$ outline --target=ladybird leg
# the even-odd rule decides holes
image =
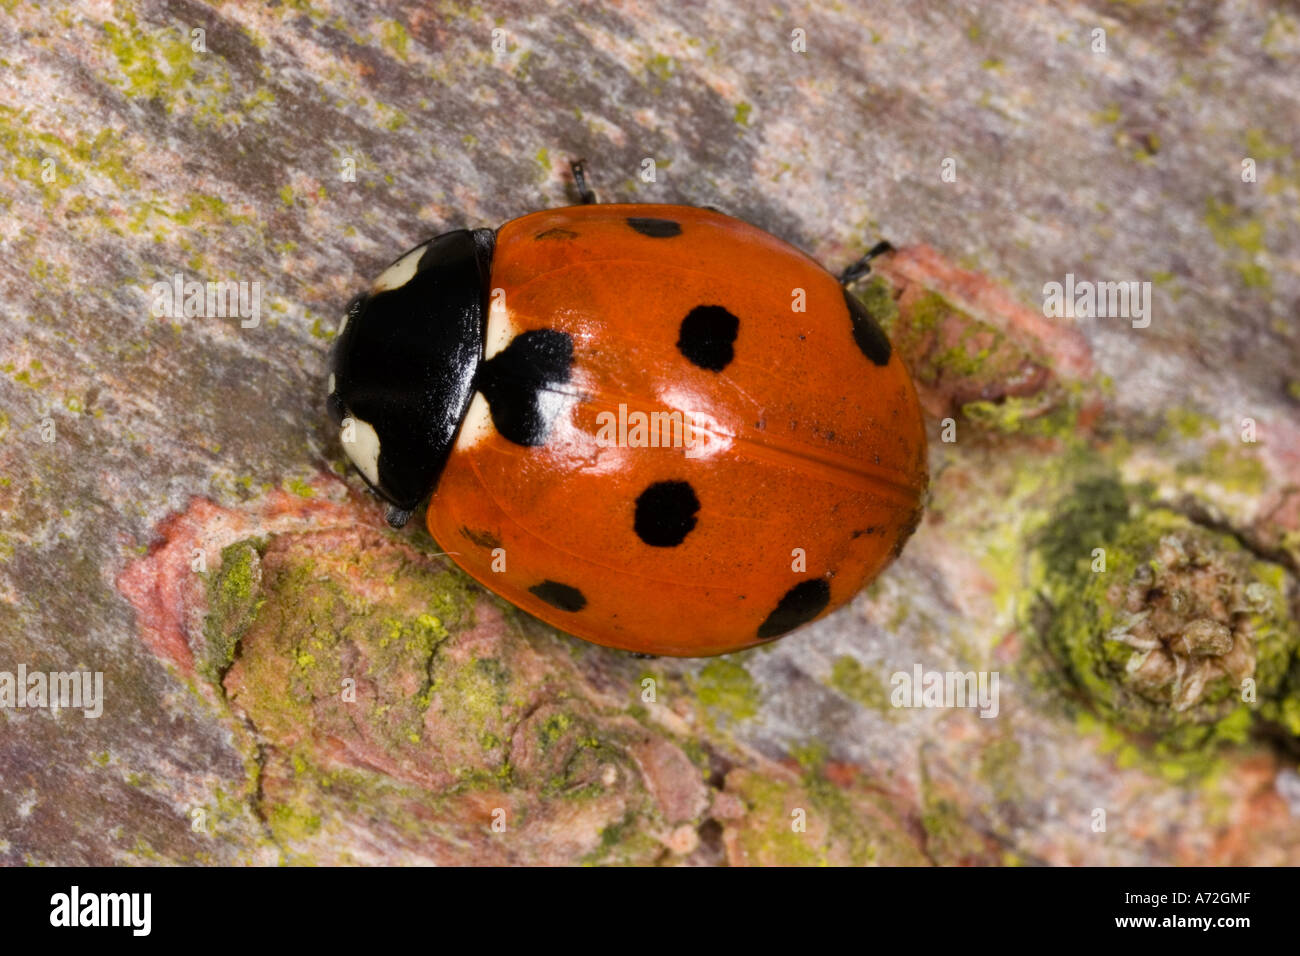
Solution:
[[[401,509],[395,506],[390,506],[386,515],[386,519],[392,528],[401,528],[408,522],[414,511]]]
[[[575,186],[582,204],[596,204],[598,201],[594,192],[589,186],[586,180],[585,167],[585,160],[580,159],[570,162],[571,170]]]
[[[870,264],[872,260],[885,253],[894,251],[894,247],[888,241],[882,240],[876,244],[865,254],[861,258],[844,269],[839,278],[841,285],[847,286],[870,273]]]

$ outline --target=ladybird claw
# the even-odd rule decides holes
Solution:
[[[406,524],[412,515],[413,511],[399,508],[395,506],[392,506],[387,510],[386,519],[392,528],[401,528]]]

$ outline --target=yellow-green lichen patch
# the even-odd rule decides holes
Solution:
[[[190,39],[178,29],[146,31],[141,29],[137,18],[132,11],[123,9],[123,23],[109,21],[104,24],[108,45],[120,72],[120,83],[129,95],[150,98],[173,97],[187,87],[195,72],[194,57]]]
[[[982,859],[987,850],[985,842],[977,832],[973,830],[959,801],[952,796],[929,794],[919,819],[925,835],[925,854],[931,861],[943,865],[969,865]]]
[[[829,763],[822,748],[814,747],[796,750],[801,769],[797,777],[735,769],[726,776],[726,790],[744,803],[745,817],[728,825],[725,836],[732,863],[744,865],[813,866],[918,865],[926,862],[906,822],[898,817],[896,803],[887,793],[877,790],[856,767]]]
[[[1065,498],[1037,537],[1033,594],[1027,625],[1053,664],[1039,673],[1073,712],[1093,714],[1125,734],[1131,745],[1166,763],[1204,770],[1222,742],[1241,742],[1258,719],[1280,724],[1288,734],[1300,734],[1297,701],[1300,690],[1300,631],[1288,608],[1286,571],[1244,551],[1233,537],[1198,526],[1179,514],[1150,505],[1114,478],[1083,481]]]
[[[924,747],[921,758],[919,821],[923,832],[922,840],[925,857],[937,865],[990,865],[1001,861],[1003,851],[990,837],[987,830],[977,827],[960,782],[948,777],[939,777],[933,772]]]
[[[837,865],[917,865],[925,861],[905,822],[899,816],[896,798],[874,786],[868,776],[855,766],[830,762],[824,743],[818,742],[808,746],[794,749],[793,754],[803,771],[799,784],[811,800],[813,811],[826,819],[831,837],[830,858]]]
[[[833,664],[829,682],[832,687],[851,699],[891,720],[897,719],[897,710],[891,706],[889,686],[884,674],[869,669],[854,657],[840,656]]]
[[[721,714],[734,723],[750,719],[758,713],[759,703],[757,687],[748,671],[739,661],[725,657],[717,657],[704,665],[690,683],[701,704],[705,707],[710,720]]]
[[[647,63],[646,67],[649,74],[661,84],[669,80],[675,71],[677,66],[676,62],[672,57],[661,54],[655,54]]]
[[[1183,477],[1201,477],[1225,490],[1253,497],[1260,495],[1267,485],[1269,479],[1268,470],[1255,452],[1256,446],[1248,443],[1224,441],[1219,441],[1199,453],[1196,458],[1179,462],[1175,469],[1176,474]]]
[[[979,776],[991,789],[995,799],[1002,802],[1015,803],[1022,801],[1024,795],[1020,781],[1022,772],[1020,767],[1022,748],[1017,740],[1010,736],[994,737],[982,750],[979,760]]]
[[[199,27],[141,24],[134,11],[122,4],[116,7],[117,19],[106,21],[103,26],[107,47],[116,67],[106,78],[108,82],[122,90],[128,97],[159,102],[167,113],[187,115],[197,125],[205,127],[234,128],[250,120],[259,120],[275,100],[273,92],[263,86],[243,95],[235,90],[234,78],[221,53],[207,49],[207,38],[196,33]]]
[[[387,553],[384,561],[364,552],[352,558],[350,572],[376,583],[390,596],[367,615],[357,615],[358,601],[332,575],[321,572],[312,553],[290,553],[277,548],[252,571],[256,550],[241,543],[226,550],[237,558],[209,590],[210,612],[207,633],[210,659],[225,668],[238,656],[236,703],[252,715],[259,728],[288,733],[311,722],[313,710],[327,726],[364,716],[373,723],[372,732],[400,749],[420,729],[423,707],[427,705],[428,662],[438,644],[449,635],[443,621],[459,622],[468,611],[457,593],[464,587],[456,575],[417,565]],[[237,651],[235,645],[253,635],[257,652],[249,656]]]
[[[1002,330],[967,313],[936,292],[908,286],[896,300],[884,278],[874,277],[864,288],[859,300],[889,333],[892,344],[912,374],[926,407],[945,416],[961,415],[979,430],[1033,437],[1069,437],[1074,435],[1085,395],[1083,385],[1065,386],[1051,374],[1051,362],[1032,339],[1012,337]]]
[[[513,720],[518,714],[520,701],[513,691],[511,672],[503,662],[495,658],[478,658],[462,661],[444,658],[435,660],[429,672],[430,681],[425,694],[438,716],[450,724],[465,728],[488,754],[487,766],[496,771],[508,774],[509,770],[503,742],[509,739]],[[495,743],[495,747],[483,748],[483,742]],[[467,762],[466,771],[475,768],[476,764]]]
[[[643,822],[636,812],[630,811],[619,820],[604,827],[600,832],[600,841],[597,847],[583,858],[583,863],[589,865],[642,865],[662,855],[662,846],[648,833],[642,829]]]
[[[827,864],[825,823],[814,816],[812,833],[808,833],[807,816],[812,801],[795,786],[773,778],[749,772],[734,772],[728,776],[728,785],[743,801],[747,809],[745,826],[739,830],[738,843],[743,862],[752,865],[815,866]]]
[[[1263,261],[1267,253],[1265,241],[1265,229],[1263,221],[1243,213],[1230,203],[1211,198],[1207,200],[1204,221],[1215,241],[1223,249],[1234,254],[1233,265],[1245,286],[1252,288],[1269,288],[1272,283],[1271,276]]]
[[[139,178],[131,169],[134,157],[117,130],[104,129],[92,136],[69,141],[58,135],[40,130],[34,111],[0,105],[0,144],[10,159],[8,168],[11,176],[40,191],[47,206],[62,201],[68,203],[71,212],[80,213],[99,203],[98,196],[89,196],[69,188],[99,183],[117,192],[130,193],[140,188]],[[32,278],[41,279],[41,274],[35,273]]]
[[[996,401],[983,400],[963,403],[960,412],[970,422],[986,430],[1003,434],[1030,437],[1057,438],[1065,440],[1077,437],[1080,389],[1066,391],[1066,398],[1056,394],[1039,394],[1028,397],[1008,396]]]
[[[653,862],[666,852],[661,842],[644,837],[665,827],[629,749],[640,745],[646,729],[633,721],[603,718],[553,660],[546,660],[524,640],[513,618],[443,562],[396,547],[386,535],[330,531],[278,536],[264,543],[242,542],[227,549],[221,570],[209,583],[209,667],[227,701],[263,745],[249,765],[248,793],[288,862],[352,862],[334,856],[338,830],[352,816],[377,821],[422,860],[432,833],[479,846],[487,860],[510,861],[515,853],[546,853],[547,841],[560,841],[574,860],[590,855],[603,861]],[[534,826],[536,836],[520,841],[499,835]],[[625,834],[615,825],[627,815],[636,822]]]
[[[615,774],[627,772],[625,759],[612,739],[602,733],[597,723],[575,712],[553,711],[529,723],[534,739],[517,768],[521,784],[538,791],[541,797],[574,800],[600,799],[609,787],[602,777],[608,768],[615,768]]]
[[[209,612],[205,625],[205,653],[199,661],[199,671],[211,680],[218,681],[233,662],[238,642],[255,618],[263,600],[260,594],[261,565],[259,552],[255,543],[246,541],[230,545],[222,551],[220,568],[209,585]]]
[[[311,836],[321,829],[321,818],[319,814],[308,812],[289,804],[275,804],[268,813],[268,821],[279,842],[289,842]]]
[[[1185,439],[1194,439],[1213,431],[1218,424],[1207,416],[1189,408],[1175,407],[1167,410],[1165,414],[1166,426],[1157,434],[1157,441],[1162,443],[1170,440],[1176,436]]]
[[[381,23],[381,35],[383,46],[394,54],[400,59],[406,60],[410,44],[410,37],[406,28],[400,21],[390,20]]]
[[[299,478],[286,479],[282,484],[283,488],[293,494],[303,498],[311,498],[315,496],[315,490],[310,484]]]

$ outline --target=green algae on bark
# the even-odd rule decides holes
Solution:
[[[878,274],[856,288],[857,299],[886,332],[911,373],[924,409],[935,418],[959,417],[983,432],[1030,437],[1068,438],[1076,434],[1080,411],[1090,391],[1081,383],[1061,381],[1054,373],[1048,351],[1030,335],[1000,328],[976,316],[938,292],[906,281],[897,287]]]
[[[361,821],[390,833],[408,860],[453,860],[471,844],[486,862],[654,862],[691,849],[699,840],[673,835],[684,825],[691,831],[705,806],[703,777],[677,744],[625,715],[604,712],[590,689],[567,663],[567,644],[545,635],[537,644],[520,627],[515,613],[434,556],[410,551],[389,535],[353,530],[277,535],[264,542],[241,541],[224,550],[222,569],[207,581],[209,610],[203,670],[261,745],[257,760],[250,763],[248,789],[267,831],[288,862],[353,862],[347,833]]]
[[[854,657],[843,655],[834,661],[828,683],[833,688],[863,706],[876,712],[891,721],[898,719],[898,709],[891,706],[888,675],[876,669],[869,668]]]
[[[918,845],[913,821],[901,815],[897,797],[875,787],[857,768],[827,762],[823,748],[814,746],[795,752],[800,768],[797,773],[786,767],[779,773],[759,773],[746,769],[734,769],[726,776],[726,794],[742,802],[746,814],[726,827],[724,837],[732,865],[822,866],[921,865],[931,861]]]
[[[742,663],[731,657],[719,657],[711,660],[702,667],[698,674],[690,683],[700,702],[706,709],[706,717],[711,720],[714,714],[722,714],[734,723],[752,718],[758,713],[759,707],[758,693],[752,677]]]
[[[218,682],[233,661],[239,640],[251,625],[263,602],[260,593],[261,570],[259,546],[264,547],[264,542],[240,541],[223,549],[221,565],[209,585],[209,611],[204,628],[206,651],[197,664],[200,673],[211,681]]]
[[[1300,632],[1289,605],[1287,571],[1246,551],[1232,536],[1199,526],[1184,516],[1146,501],[1141,489],[1128,488],[1111,476],[1082,480],[1059,506],[1036,538],[1036,593],[1030,628],[1054,665],[1047,670],[1085,711],[1139,740],[1159,758],[1199,760],[1223,742],[1243,742],[1258,720],[1277,725],[1287,734],[1300,736]]]

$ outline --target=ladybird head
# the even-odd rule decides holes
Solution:
[[[389,519],[399,524],[436,485],[472,396],[474,376],[482,356],[484,300],[492,250],[491,230],[460,230],[443,234],[407,252],[386,269],[367,292],[354,297],[341,321],[332,356],[327,407],[340,429],[341,446],[370,487],[393,506]]]

